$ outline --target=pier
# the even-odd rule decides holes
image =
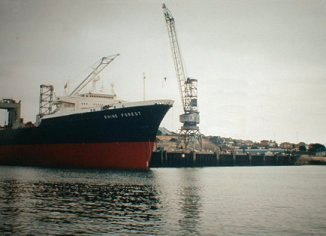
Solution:
[[[190,152],[186,153],[178,152],[169,152],[162,150],[153,152],[151,164],[150,166],[154,168],[165,167],[201,167],[224,166],[282,166],[295,165],[297,161],[298,157],[290,155],[250,155],[252,154],[244,155],[229,154],[209,153],[202,153]]]

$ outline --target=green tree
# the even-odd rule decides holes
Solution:
[[[315,155],[317,151],[318,152],[323,151],[325,150],[325,146],[321,144],[317,143],[313,143],[315,144],[309,144],[308,151],[309,154],[311,154]]]

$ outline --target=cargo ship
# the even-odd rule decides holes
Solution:
[[[40,85],[40,111],[34,124],[30,123],[23,124],[20,114],[20,103],[7,99],[0,101],[0,108],[8,109],[8,126],[0,128],[0,165],[40,166],[45,167],[87,168],[122,169],[148,170],[150,163],[157,131],[162,120],[169,109],[173,104],[173,100],[157,100],[134,102],[128,102],[118,99],[112,87],[111,92],[106,92],[96,89],[95,85],[99,78],[99,73],[116,58],[119,54],[109,57],[103,57],[98,66],[71,93],[61,97],[55,97],[53,85]],[[93,82],[93,88],[87,91],[83,91]]]

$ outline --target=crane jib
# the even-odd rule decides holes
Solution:
[[[184,111],[184,114],[180,114],[180,121],[182,125],[180,133],[185,139],[184,141],[186,148],[190,139],[189,137],[192,136],[198,139],[201,147],[201,137],[198,126],[199,122],[199,116],[197,98],[197,80],[187,77],[184,68],[179,45],[176,32],[175,25],[175,21],[171,13],[167,8],[165,4],[162,5],[167,28],[175,69],[178,82],[181,99]]]

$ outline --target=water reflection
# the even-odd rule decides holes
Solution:
[[[33,191],[35,198],[41,200],[35,203],[35,208],[40,211],[38,218],[38,222],[54,222],[58,224],[74,223],[83,224],[83,222],[88,223],[96,218],[96,224],[90,225],[86,233],[97,232],[97,233],[106,232],[121,232],[121,230],[128,232],[136,231],[141,233],[145,226],[150,228],[152,226],[154,231],[159,225],[159,217],[157,212],[159,200],[156,194],[156,190],[151,186],[141,185],[123,185],[115,184],[99,185],[79,183],[36,183],[33,187]],[[150,234],[155,232],[146,232]]]
[[[99,183],[89,182],[84,183],[69,181],[65,182],[61,179],[60,181],[38,182],[21,182],[14,180],[5,180],[0,182],[0,226],[0,232],[11,234],[21,233],[26,234],[63,234],[118,233],[126,233],[157,234],[160,230],[160,221],[161,217],[159,211],[160,201],[154,186],[141,183],[137,184],[122,184],[107,182],[103,181]]]
[[[177,235],[198,235],[202,234],[201,222],[202,216],[202,203],[200,176],[200,172],[193,169],[178,169],[178,172],[173,169],[165,169],[167,170],[162,170],[158,173],[155,172],[155,181],[160,194],[163,207],[161,210],[163,219],[167,225],[169,225],[170,232],[161,232],[164,234],[171,234],[171,232],[178,232]]]
[[[100,234],[127,235],[133,234],[148,235],[278,235],[325,235],[325,197],[325,182],[325,169],[320,167],[244,168],[162,169],[155,169],[149,172],[127,172],[76,170],[0,167],[0,235],[81,235]]]
[[[19,219],[24,212],[23,203],[23,197],[26,193],[26,189],[21,186],[18,181],[14,180],[8,180],[1,183],[0,196],[0,207],[1,205],[0,213],[1,211],[0,218],[0,231],[7,232],[17,232],[16,226],[20,226],[16,219]]]
[[[181,188],[180,197],[180,202],[181,206],[182,218],[178,221],[181,228],[181,231],[185,232],[188,236],[190,234],[197,235],[200,233],[199,224],[201,218],[200,214],[201,210],[201,199],[199,193],[198,185],[196,184],[197,180],[196,172],[186,170],[183,174],[180,181],[185,185]]]

